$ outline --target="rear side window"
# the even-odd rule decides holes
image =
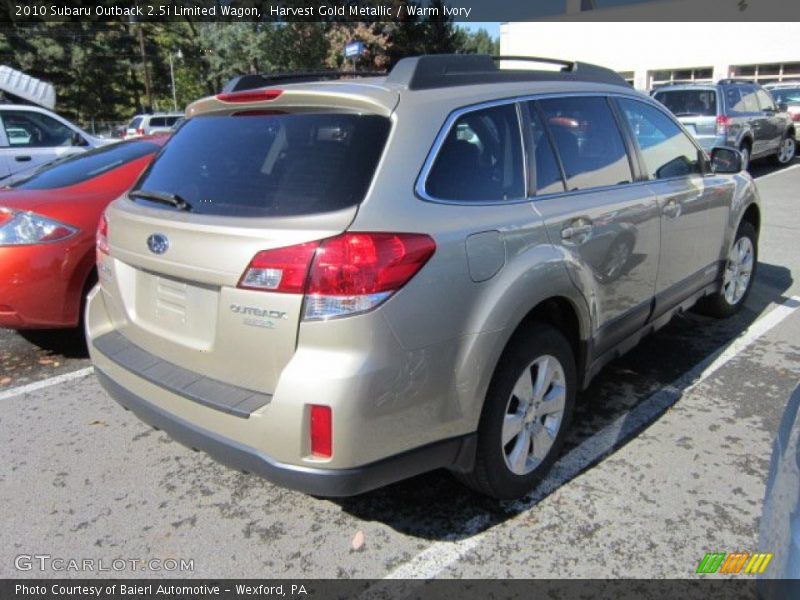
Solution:
[[[97,148],[83,153],[70,155],[39,167],[31,174],[21,179],[15,179],[9,186],[18,189],[32,190],[51,189],[72,186],[100,175],[146,155],[159,151],[159,146],[150,142],[140,141],[122,142]]]
[[[456,120],[440,148],[426,181],[426,192],[433,198],[456,201],[499,201],[524,198],[524,174],[520,134],[515,103],[465,113]]]
[[[542,110],[546,124],[552,134],[558,155],[565,172],[568,190],[583,189],[628,183],[633,179],[627,153],[619,130],[606,99],[601,97],[567,97],[542,100],[537,103]]]
[[[249,114],[230,116],[199,116],[185,122],[137,184],[136,189],[175,195],[185,200],[196,213],[220,215],[262,217],[301,215],[328,212],[356,205],[362,201],[374,174],[390,129],[390,120],[380,116],[337,113],[296,113],[292,114]]]
[[[742,112],[752,113],[759,112],[759,107],[754,88],[748,87],[741,90],[742,96],[742,100],[743,108]]]
[[[163,117],[152,117],[150,121],[150,127],[165,127],[166,125],[166,119]]]
[[[659,110],[641,102],[627,99],[619,99],[619,104],[639,146],[651,179],[662,179],[700,174],[702,171],[697,148],[681,129],[666,115]]]
[[[685,90],[659,91],[654,94],[654,98],[663,104],[677,117],[702,116],[715,116],[717,112],[717,108],[716,91],[709,89],[693,89],[691,90]]]
[[[745,112],[745,109],[742,97],[741,91],[734,87],[725,87],[725,93],[727,112],[734,113]]]

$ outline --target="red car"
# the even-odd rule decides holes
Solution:
[[[83,300],[96,281],[95,264],[95,239],[98,222],[107,205],[132,186],[139,175],[149,164],[168,136],[155,136],[106,146],[57,160],[26,174],[17,174],[8,182],[0,180],[0,308],[0,327],[23,329],[76,327],[80,324]]]

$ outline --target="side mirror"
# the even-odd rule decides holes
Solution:
[[[788,104],[784,102],[782,102],[777,104],[778,110],[780,112],[787,112],[788,110]]]
[[[89,145],[88,141],[81,136],[78,132],[73,132],[71,138],[71,146],[87,146]]]
[[[742,155],[737,149],[725,147],[714,147],[711,153],[711,168],[714,173],[728,174],[739,173],[742,169]]]

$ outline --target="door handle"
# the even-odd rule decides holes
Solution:
[[[662,212],[666,216],[673,218],[677,218],[681,213],[681,204],[676,201],[670,200],[664,207]]]
[[[27,162],[32,160],[31,156],[27,155],[19,155],[14,157],[17,162]]]
[[[580,220],[574,222],[561,230],[561,236],[562,240],[575,242],[576,243],[582,243],[591,235],[593,228],[592,224],[588,223],[584,220]]]

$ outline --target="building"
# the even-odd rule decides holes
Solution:
[[[646,90],[669,83],[688,82],[712,82],[725,78],[737,78],[765,83],[792,79],[800,81],[800,44],[796,44],[797,24],[792,22],[638,22],[621,20],[635,18],[644,5],[634,7],[608,9],[568,13],[538,21],[502,23],[500,27],[500,44],[501,56],[539,56],[591,62],[614,69],[638,89]],[[680,7],[684,1],[646,4],[652,9],[640,16],[653,14],[653,5]],[[589,16],[600,14],[605,19],[619,17],[620,21],[592,21]],[[720,18],[728,16],[722,11]],[[699,0],[695,6],[705,1]]]

